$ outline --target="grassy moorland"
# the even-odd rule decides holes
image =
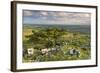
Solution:
[[[90,42],[90,38],[91,38],[89,33],[84,33],[77,31],[73,31],[58,27],[42,27],[34,26],[36,27],[28,26],[24,26],[23,29],[23,62],[39,62],[52,61],[56,61],[73,60],[84,60],[89,59],[91,58],[91,54],[90,51],[91,53]],[[29,55],[27,50],[29,49],[27,48],[32,48],[34,50],[33,54]]]

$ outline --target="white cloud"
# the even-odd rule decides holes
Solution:
[[[27,10],[23,11],[23,15],[25,16],[29,16],[33,15],[32,11],[27,11],[29,10],[25,11]]]
[[[43,11],[41,12],[40,13],[40,14],[45,16],[49,14],[48,13],[44,11]]]

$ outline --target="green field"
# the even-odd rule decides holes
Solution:
[[[24,26],[23,29],[23,62],[27,63],[28,62],[39,62],[52,61],[56,61],[73,60],[86,60],[91,58],[91,54],[90,41],[91,38],[89,33],[84,33],[76,31],[75,32],[70,30],[65,29],[56,27],[45,27],[47,28],[40,27]],[[33,54],[28,54],[28,48],[32,48],[34,50]]]

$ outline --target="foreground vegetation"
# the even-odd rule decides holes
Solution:
[[[36,62],[40,61],[38,62],[51,61],[55,61],[72,60],[83,60],[90,59],[91,57],[91,55],[90,50],[91,52],[90,45],[90,35],[88,34],[78,32],[74,32],[70,31],[60,28],[55,27],[49,28],[49,27],[47,28],[35,27],[33,28],[24,28],[23,31],[23,62]],[[30,55],[28,52],[28,48],[34,49],[33,50],[33,51]]]

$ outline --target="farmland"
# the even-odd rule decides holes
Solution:
[[[91,41],[90,38],[91,40],[90,34],[91,36],[90,30],[90,26],[88,25],[70,25],[72,26],[64,25],[32,25],[24,24],[23,29],[23,62],[37,62],[54,61],[59,61],[70,60],[68,61],[73,60],[86,60],[91,58],[91,44],[90,46]],[[32,53],[33,54],[29,54],[27,50],[30,48],[34,50]]]

